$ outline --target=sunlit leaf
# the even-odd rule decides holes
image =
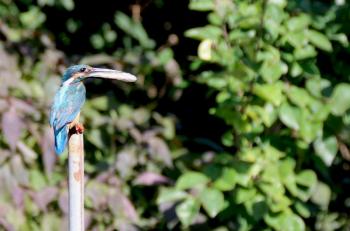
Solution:
[[[213,218],[214,217],[221,211],[225,208],[225,203],[224,196],[222,192],[216,189],[212,188],[205,188],[200,194],[199,198],[203,207],[209,215],[209,216]]]
[[[281,214],[268,215],[264,217],[265,222],[271,226],[276,230],[280,230],[282,229],[288,231],[304,231],[305,229],[305,225],[302,219],[298,216],[290,212],[285,212]]]
[[[333,92],[330,100],[331,110],[334,115],[340,116],[344,114],[350,107],[350,84],[344,83],[339,83],[335,88]]]
[[[28,28],[35,29],[41,25],[46,19],[46,15],[40,11],[41,10],[37,7],[33,6],[26,12],[22,12],[24,13],[20,14],[20,21]],[[64,0],[67,1],[69,0]]]
[[[194,28],[190,29],[185,32],[185,36],[191,38],[201,40],[209,39],[214,41],[220,37],[221,33],[221,29],[217,27],[209,25],[204,27]]]
[[[187,172],[185,173],[179,177],[176,183],[176,188],[181,189],[187,189],[195,187],[199,187],[204,185],[209,182],[209,178],[203,174],[198,172]]]
[[[332,192],[330,188],[327,184],[324,183],[319,181],[313,191],[313,193],[311,197],[311,199],[313,202],[321,207],[321,209],[327,209],[331,199]]]
[[[313,30],[308,30],[307,33],[307,35],[310,41],[317,47],[321,49],[329,52],[333,50],[332,45],[327,37],[323,34],[317,31]]]
[[[281,104],[284,100],[283,89],[283,84],[280,82],[275,82],[277,83],[269,84],[255,84],[253,89],[253,93],[265,100],[277,106]]]
[[[301,113],[299,109],[295,107],[290,106],[289,104],[285,103],[280,108],[279,113],[279,117],[280,119],[286,126],[299,131],[300,127]]]
[[[331,166],[334,159],[338,150],[338,148],[337,139],[333,136],[331,136],[323,140],[321,139],[316,140],[313,145],[314,148],[316,153],[323,161],[327,166]]]
[[[179,218],[181,222],[184,226],[188,226],[193,223],[193,222],[197,215],[199,211],[200,206],[199,202],[195,199],[191,197],[188,197],[186,200],[179,204],[176,208],[176,213]]]
[[[214,2],[211,0],[191,0],[189,4],[189,8],[193,10],[202,11],[208,11],[213,9],[214,7]]]
[[[236,183],[236,177],[237,173],[236,173],[235,169],[231,168],[224,168],[221,175],[220,176],[214,183],[214,187],[222,191],[226,191],[231,190],[235,187]]]
[[[183,199],[187,197],[187,193],[181,190],[180,190],[173,188],[161,188],[160,192],[157,199],[157,203],[159,204],[167,202],[171,202],[176,201]]]

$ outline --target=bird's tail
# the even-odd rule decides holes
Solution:
[[[58,130],[56,130],[54,131],[55,135],[55,151],[57,155],[60,155],[64,150],[66,146],[68,138],[68,130],[66,125]]]

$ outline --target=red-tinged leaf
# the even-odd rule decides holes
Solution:
[[[37,205],[42,211],[46,212],[47,210],[47,205],[56,199],[58,195],[58,189],[54,187],[47,187],[45,188],[39,192],[32,192],[31,195],[33,199]]]
[[[151,138],[147,140],[149,147],[149,151],[151,155],[154,159],[157,159],[163,162],[166,166],[171,167],[173,166],[172,160],[171,156],[170,151],[166,143],[161,139],[157,137],[149,137]]]
[[[143,137],[141,133],[138,129],[134,128],[131,128],[129,131],[129,133],[137,143],[141,143],[143,141]]]
[[[144,185],[149,186],[162,184],[169,183],[169,179],[168,178],[157,173],[149,172],[144,172],[137,176],[137,177],[135,180],[135,184],[138,185]]]
[[[22,129],[24,128],[24,124],[22,120],[18,115],[14,107],[11,107],[8,111],[4,113],[2,118],[1,125],[3,133],[10,148],[13,152],[15,150],[16,144],[20,137]]]
[[[28,103],[20,99],[15,98],[11,98],[11,105],[13,105],[17,110],[18,111],[28,114],[30,114],[30,115],[39,113],[38,110],[35,109],[35,107]]]
[[[108,197],[108,204],[109,208],[116,217],[125,217],[132,222],[136,222],[138,220],[138,216],[135,208],[132,203],[123,193],[116,189],[112,189],[114,190],[110,190],[110,193]]]
[[[119,176],[123,179],[130,177],[133,173],[133,169],[137,164],[137,157],[134,148],[125,148],[125,149],[120,151],[117,156],[116,167],[119,173]]]
[[[12,197],[13,201],[16,206],[16,208],[20,208],[18,209],[23,210],[24,204],[24,191],[21,187],[17,186],[13,188],[12,193]]]
[[[13,179],[15,179],[17,180],[15,181],[24,186],[29,186],[29,177],[28,173],[27,168],[25,168],[24,164],[20,156],[16,154],[17,155],[12,156],[10,162],[11,170]]]
[[[1,112],[5,111],[8,107],[8,102],[4,99],[0,99],[0,112]]]
[[[107,185],[95,181],[91,181],[86,185],[85,194],[87,199],[91,200],[93,208],[98,210],[105,207],[107,203]]]
[[[125,215],[133,222],[136,222],[138,218],[136,210],[132,203],[125,195],[121,194],[120,195],[121,203],[122,203]]]
[[[37,153],[35,152],[24,143],[22,141],[18,141],[17,143],[17,147],[19,151],[20,151],[23,156],[25,162],[29,164],[32,164],[35,160],[37,157]]]
[[[5,192],[3,193],[9,193],[9,195],[18,184],[13,178],[13,174],[11,171],[10,164],[6,163],[1,165],[0,172],[1,191]],[[0,215],[1,217],[1,212]]]
[[[19,85],[18,84],[18,80],[20,79],[21,74],[17,65],[17,61],[16,56],[12,55],[11,55],[5,51],[5,50],[2,45],[0,48],[0,61],[1,59],[0,66],[0,74],[1,78],[0,91],[0,95],[8,95],[8,87],[15,86]]]
[[[0,217],[0,227],[4,228],[4,230],[11,231],[15,231],[15,230],[14,226],[7,221],[6,221],[4,217]]]
[[[64,214],[68,214],[69,210],[68,203],[68,191],[65,190],[65,191],[60,194],[58,202],[59,206],[61,210]]]
[[[3,165],[4,162],[11,156],[11,152],[8,150],[1,150],[0,155],[0,166]]]
[[[84,225],[86,228],[86,230],[90,230],[89,228],[92,222],[94,217],[93,216],[94,211],[93,213],[87,210],[85,210],[84,213],[84,220],[85,224]]]
[[[111,176],[111,173],[107,171],[105,171],[96,176],[95,180],[100,183],[106,183]]]
[[[48,127],[45,127],[43,134],[40,140],[40,145],[42,152],[44,166],[45,172],[46,174],[50,175],[52,172],[57,160],[57,157],[54,151],[54,135],[52,129],[47,126]]]
[[[127,222],[120,222],[122,223],[118,223],[117,226],[117,230],[122,231],[139,231],[140,229],[131,224]],[[112,227],[111,230],[114,230]]]

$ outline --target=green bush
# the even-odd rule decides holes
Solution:
[[[104,18],[97,28],[92,25],[85,31],[80,2],[71,0],[51,1],[8,0],[0,3],[0,116],[1,122],[0,145],[0,227],[6,230],[59,230],[67,224],[67,200],[66,155],[57,158],[54,153],[52,132],[48,124],[49,109],[62,72],[67,65],[78,62],[95,66],[102,65],[135,73],[140,78],[135,85],[97,81],[87,83],[88,99],[82,111],[82,120],[85,124],[86,180],[86,226],[88,230],[289,230],[348,230],[350,226],[349,209],[349,146],[350,73],[347,63],[349,48],[349,3],[343,2],[265,0],[249,1],[227,0],[191,0],[181,12],[172,9],[173,3],[166,1],[154,1],[150,5],[126,4],[108,17],[88,6],[84,10]],[[205,101],[205,113],[198,115],[213,123],[202,124],[204,133],[198,136],[191,130],[196,130],[195,124],[183,122],[197,119],[184,108],[191,104],[203,104],[190,100],[186,94]],[[180,27],[163,42],[164,35],[153,35],[154,27],[179,24],[178,17],[195,16],[197,21]],[[56,27],[49,23],[54,12],[66,15]],[[174,17],[164,24],[152,16],[163,13]],[[87,49],[77,55],[73,50],[78,43]],[[188,45],[198,41],[198,53],[194,54]],[[145,11],[144,15],[138,15],[137,7]],[[126,13],[131,7],[133,14]]]

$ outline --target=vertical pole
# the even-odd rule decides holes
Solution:
[[[83,134],[74,133],[70,135],[68,149],[68,168],[69,173],[68,177],[69,185],[69,231],[84,231],[84,153]]]

